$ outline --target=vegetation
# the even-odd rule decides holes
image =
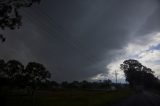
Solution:
[[[0,81],[1,87],[0,85],[0,90],[7,87],[12,89],[17,88],[15,89],[22,88],[24,89],[28,87],[32,89],[32,94],[34,89],[35,89],[44,83],[45,83],[49,80],[50,76],[50,74],[43,65],[39,63],[33,62],[28,63],[28,64],[25,68],[19,61],[15,60],[10,60],[7,62],[3,61],[5,60],[0,60]]]
[[[49,72],[42,64],[34,62],[29,62],[26,67],[20,62],[16,60],[10,60],[6,62],[5,61],[1,59],[0,62],[0,78],[1,86],[0,88],[1,92],[0,99],[8,106],[22,106],[20,105],[28,106],[32,105],[41,106],[83,106],[100,106],[113,104],[122,100],[130,96],[135,93],[130,89],[129,89],[127,84],[118,84],[112,83],[109,79],[107,80],[94,82],[82,81],[77,81],[69,82],[65,81],[61,83],[57,83],[56,81],[52,81],[48,79],[52,76]],[[136,60],[130,60],[132,59],[124,61],[122,65],[121,63],[121,68],[124,72],[126,77],[126,79],[132,87],[141,86],[148,88],[154,87],[159,88],[159,84],[158,82],[159,80],[155,77],[153,73],[154,73],[151,69],[144,66]]]
[[[61,86],[61,88],[72,89],[76,89],[74,88],[79,89],[108,89],[113,85],[111,81],[112,80],[107,79],[109,80],[100,81],[96,82],[89,82],[85,80],[80,82],[81,81],[76,81],[70,82],[70,83],[66,81],[62,82],[59,86]]]
[[[129,59],[130,60],[126,60],[122,63],[124,64],[121,64],[121,69],[124,71],[126,79],[132,87],[137,86],[142,86],[146,88],[153,88],[157,86],[158,84],[159,86],[159,82],[158,78],[155,77],[153,73],[155,72],[153,71],[149,68],[148,68],[145,66],[144,66],[139,62],[137,60]]]
[[[27,66],[25,66],[20,62],[16,60],[11,60],[7,61],[7,62],[1,59],[0,62],[0,80],[1,84],[0,91],[0,99],[4,102],[0,103],[3,105],[4,104],[8,106],[17,106],[26,105],[49,106],[53,105],[56,106],[73,106],[75,105],[80,106],[84,105],[91,106],[98,106],[106,104],[111,104],[116,102],[126,97],[130,96],[133,92],[129,90],[122,90],[122,88],[125,89],[126,84],[116,84],[116,85],[109,80],[99,81],[95,82],[81,81],[82,82],[77,81],[69,82],[65,81],[61,83],[58,83],[54,81],[48,79],[52,76],[51,75],[42,64],[34,62],[29,62]],[[115,88],[113,90],[113,87],[117,87]]]
[[[118,84],[112,83],[112,81],[108,79],[103,81],[91,82],[85,81],[77,81],[69,82],[65,81],[61,83],[57,83],[56,81],[50,81],[51,76],[50,72],[45,68],[43,64],[35,62],[30,62],[25,66],[20,62],[16,60],[12,60],[6,61],[0,58],[0,99],[1,101],[0,105],[11,106],[33,106],[31,105],[38,106],[99,106],[110,105],[115,103],[130,96],[135,93],[130,89],[128,89],[128,84]],[[140,86],[145,88],[156,89],[154,88],[160,89],[160,83],[159,79],[154,76],[154,71],[147,67],[142,65],[139,61],[131,59],[124,61],[119,67],[124,71],[126,79],[131,87],[135,87]],[[0,0],[0,27],[3,31],[7,28],[13,30],[19,28],[22,24],[22,17],[20,13],[20,8],[30,7],[36,3],[40,3],[41,0]],[[5,43],[6,38],[0,33],[0,40]]]
[[[79,91],[75,90],[69,91],[71,90],[58,91],[52,92],[54,91],[37,91],[35,95],[33,97],[24,95],[13,95],[7,96],[7,106],[33,106],[31,105],[38,106],[100,106],[109,105],[115,103],[132,95],[133,93],[134,92],[128,89],[123,90],[121,89],[122,90],[112,91]]]
[[[41,0],[0,0],[0,28],[4,30],[4,29],[8,28],[12,30],[16,29],[14,28],[19,28],[22,24],[22,17],[19,13],[19,11],[21,8],[28,7],[32,6],[34,3],[40,3]],[[2,40],[3,43],[5,41],[5,37],[2,35],[0,35],[0,39]]]

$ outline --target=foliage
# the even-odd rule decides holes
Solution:
[[[22,17],[19,13],[20,8],[29,7],[33,5],[35,3],[40,3],[41,0],[0,0],[0,28],[4,30],[6,28],[10,28],[8,29],[14,30],[15,28],[19,28],[22,24]],[[5,37],[4,39],[3,35],[0,35],[0,39],[1,39],[3,43],[5,41]]]
[[[124,64],[121,64],[120,68],[124,71],[126,79],[126,81],[128,81],[131,86],[138,85],[142,85],[146,87],[150,87],[154,85],[158,80],[154,75],[153,73],[154,73],[150,68],[146,68],[148,67],[142,65],[139,61],[131,59],[127,60],[126,60],[122,63]]]
[[[7,62],[3,61],[5,60],[0,60],[0,77],[1,87],[6,86],[13,87],[11,88],[15,87],[24,88],[28,86],[32,87],[32,88],[36,86],[38,86],[43,83],[46,83],[47,79],[48,81],[50,77],[51,76],[49,71],[47,71],[45,67],[41,64],[40,63],[32,62],[28,63],[28,64],[25,69],[22,63],[16,60],[10,60]]]
[[[20,27],[22,23],[21,21],[22,17],[19,13],[19,9],[23,7],[29,7],[33,5],[33,3],[38,2],[39,4],[40,0],[0,0],[0,26],[3,30],[4,29],[7,27],[11,29],[19,28],[19,25]]]
[[[65,81],[60,84],[59,86],[61,86],[61,88],[77,89],[110,89],[113,84],[112,84],[111,80],[107,79],[109,80],[105,80],[100,82],[99,81],[95,82],[89,82],[85,80],[83,81],[77,81],[69,82]]]
[[[42,64],[34,62],[30,62],[26,67],[25,72],[28,79],[28,84],[34,88],[35,89],[37,85],[41,84],[42,82],[46,82],[51,76],[49,72],[49,71],[46,70],[46,69]]]
[[[6,64],[4,60],[0,60],[0,82],[1,86],[4,86],[7,82],[6,76],[5,73],[5,68]]]
[[[8,80],[10,84],[10,86],[13,86],[11,87],[16,86],[20,87],[24,82],[21,81],[23,81],[24,73],[24,67],[19,61],[15,60],[9,60],[6,64],[5,69],[5,73],[6,77]]]

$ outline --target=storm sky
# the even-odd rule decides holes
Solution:
[[[41,5],[34,5],[33,7],[20,10],[23,17],[23,26],[19,29],[11,31],[10,30],[0,31],[5,35],[7,39],[6,43],[0,44],[0,57],[5,60],[16,59],[20,61],[26,65],[28,61],[34,61],[39,62],[45,65],[48,70],[52,73],[52,79],[57,81],[61,81],[84,80],[94,80],[105,79],[109,78],[114,80],[114,71],[118,70],[119,76],[118,74],[119,81],[124,81],[123,72],[119,70],[119,65],[125,60],[130,58],[139,60],[143,64],[151,68],[156,72],[155,75],[160,75],[159,69],[160,57],[160,1],[158,0],[42,0]]]

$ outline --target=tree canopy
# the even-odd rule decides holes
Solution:
[[[22,24],[22,17],[19,12],[20,9],[26,7],[30,7],[35,3],[40,3],[41,0],[0,0],[0,27],[3,31],[6,28],[8,28],[12,30],[16,28],[19,28]],[[0,39],[2,40],[3,43],[5,41],[5,37],[2,35],[0,35]]]
[[[130,60],[126,60],[123,62],[124,63],[120,65],[121,70],[123,70],[125,74],[126,80],[127,81],[128,81],[131,86],[140,85],[144,85],[142,86],[148,87],[152,85],[158,80],[154,75],[153,73],[155,72],[153,71],[149,68],[146,68],[148,67],[142,65],[139,61],[132,59],[128,59]]]
[[[43,64],[38,63],[34,62],[29,62],[27,66],[25,68],[24,65],[22,63],[16,60],[10,60],[7,62],[5,62],[5,61],[1,59],[0,62],[0,77],[1,87],[3,86],[22,87],[31,86],[29,87],[36,88],[34,87],[39,85],[37,84],[45,83],[51,76],[50,72],[47,70],[46,69]]]
[[[46,82],[51,76],[51,75],[42,64],[34,62],[29,62],[27,66],[26,67],[25,72],[28,79],[28,81],[29,85],[30,85],[34,88],[39,84],[43,82]]]

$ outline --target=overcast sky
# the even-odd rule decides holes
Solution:
[[[118,74],[119,81],[124,81],[123,72],[119,70],[119,65],[125,60],[130,58],[139,60],[143,64],[151,68],[155,71],[157,76],[160,75],[159,67],[160,59],[160,1],[158,0],[42,0],[41,5],[35,5],[31,8],[22,9],[21,13],[23,16],[23,26],[18,30],[12,30],[14,31],[7,30],[2,32],[7,38],[6,42],[0,45],[0,57],[6,60],[13,59],[17,59],[25,64],[30,61],[34,61],[39,62],[45,65],[48,70],[52,73],[52,79],[57,81],[61,81],[68,80],[66,81],[79,80],[94,80],[105,79],[109,78],[114,80],[114,70],[118,70],[119,76]]]

